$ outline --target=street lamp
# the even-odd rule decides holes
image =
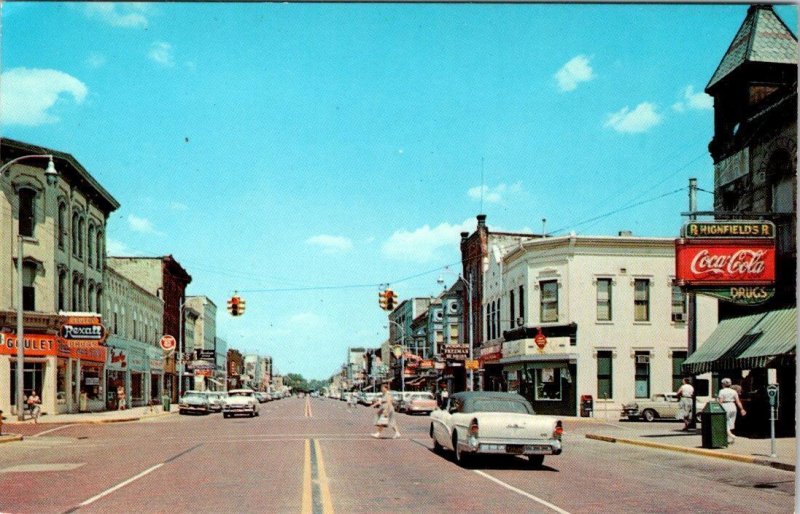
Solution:
[[[473,331],[474,333],[472,302],[473,294],[472,277],[470,273],[470,280],[465,279],[460,273],[457,277],[457,281],[460,280],[466,285],[468,289],[467,308],[469,312],[469,360],[473,362]],[[472,391],[474,388],[474,371],[472,367],[469,368],[469,380],[467,386],[467,391]],[[440,277],[437,282],[442,283],[445,281]],[[472,366],[472,362],[470,362],[470,366]]]
[[[400,375],[401,389],[401,398],[403,397],[405,381],[405,361],[404,357],[405,351],[404,343],[405,339],[405,332],[403,326],[396,322],[392,320],[386,320],[390,323],[396,325],[400,329],[401,333],[401,341],[400,345],[395,345],[392,350],[395,357],[401,359],[401,371]]]
[[[18,294],[17,317],[17,332],[16,403],[18,420],[23,422],[24,414],[23,405],[24,369],[24,321],[23,296],[24,292],[23,283],[23,236],[20,229],[21,219],[21,212],[19,204],[18,207],[17,266]],[[25,155],[12,160],[0,167],[0,174],[8,172],[13,164],[26,159],[39,158],[48,158],[49,162],[45,171],[45,175],[48,185],[52,185],[56,182],[58,175],[53,162],[53,157],[50,153],[42,155]]]

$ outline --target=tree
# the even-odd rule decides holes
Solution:
[[[305,391],[309,390],[307,381],[303,378],[302,374],[290,373],[284,376],[284,384],[291,388],[294,391]]]

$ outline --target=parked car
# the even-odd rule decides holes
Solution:
[[[518,393],[473,391],[456,393],[448,398],[442,409],[436,409],[431,413],[430,436],[433,440],[434,451],[441,453],[445,448],[454,452],[456,462],[464,467],[474,455],[490,455],[506,457],[521,455],[527,456],[530,466],[537,468],[542,466],[545,455],[558,455],[562,453],[562,421],[556,417],[536,415],[530,403]]]
[[[223,416],[226,418],[240,414],[245,414],[251,417],[259,415],[259,405],[255,395],[255,391],[248,389],[235,389],[229,391],[223,407]]]
[[[224,400],[228,393],[224,391],[207,391],[206,394],[209,399],[210,410],[214,412],[221,412],[223,408]]]
[[[271,401],[271,397],[265,392],[259,391],[255,391],[255,396],[258,402],[260,403],[264,403],[270,401]]]
[[[191,412],[207,414],[211,411],[211,408],[209,399],[205,392],[190,390],[191,391],[186,391],[179,401],[179,414],[186,414]]]
[[[623,404],[621,415],[631,420],[641,419],[650,422],[660,418],[675,420],[679,410],[679,397],[673,392],[653,394],[649,399],[638,399],[633,402]],[[696,413],[699,420],[699,413],[700,413],[710,398],[702,398],[698,397],[696,404]]]
[[[408,414],[413,414],[418,413],[429,414],[438,407],[434,394],[430,392],[406,392],[403,399],[400,401],[399,410]]]
[[[378,392],[360,392],[358,396],[358,403],[367,406],[372,405],[382,394]]]

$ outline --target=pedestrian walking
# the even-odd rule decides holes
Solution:
[[[33,390],[26,400],[28,410],[32,419],[34,419],[34,423],[38,423],[38,417],[40,412],[40,408],[41,400],[35,390]]]
[[[118,410],[126,410],[126,399],[125,388],[121,385],[116,388],[117,390]]]
[[[684,422],[683,432],[689,430],[692,419],[692,400],[695,394],[694,389],[690,382],[690,378],[683,378],[682,384],[677,391],[676,394],[679,399],[679,415]]]
[[[737,410],[743,417],[747,414],[743,407],[738,394],[736,390],[731,387],[732,383],[731,379],[727,378],[723,378],[721,382],[722,388],[719,392],[717,398],[718,401],[726,412],[727,418],[727,426],[728,444],[734,444],[736,437],[732,431],[735,425],[737,414]]]
[[[400,437],[400,433],[397,427],[395,416],[395,412],[393,404],[393,398],[389,389],[389,383],[384,383],[381,387],[381,396],[370,406],[378,408],[375,420],[376,432],[372,434],[372,437],[381,438],[384,428],[390,426],[394,431],[393,439]]]
[[[356,407],[356,396],[354,392],[351,392],[347,393],[347,409],[349,410],[352,408]]]

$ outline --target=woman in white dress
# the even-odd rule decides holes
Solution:
[[[718,401],[726,412],[727,416],[727,425],[728,443],[732,445],[735,441],[735,435],[731,432],[735,425],[737,410],[743,416],[747,414],[743,407],[738,394],[735,390],[731,388],[732,381],[728,378],[724,378],[721,382],[722,388],[719,392],[717,398]]]

